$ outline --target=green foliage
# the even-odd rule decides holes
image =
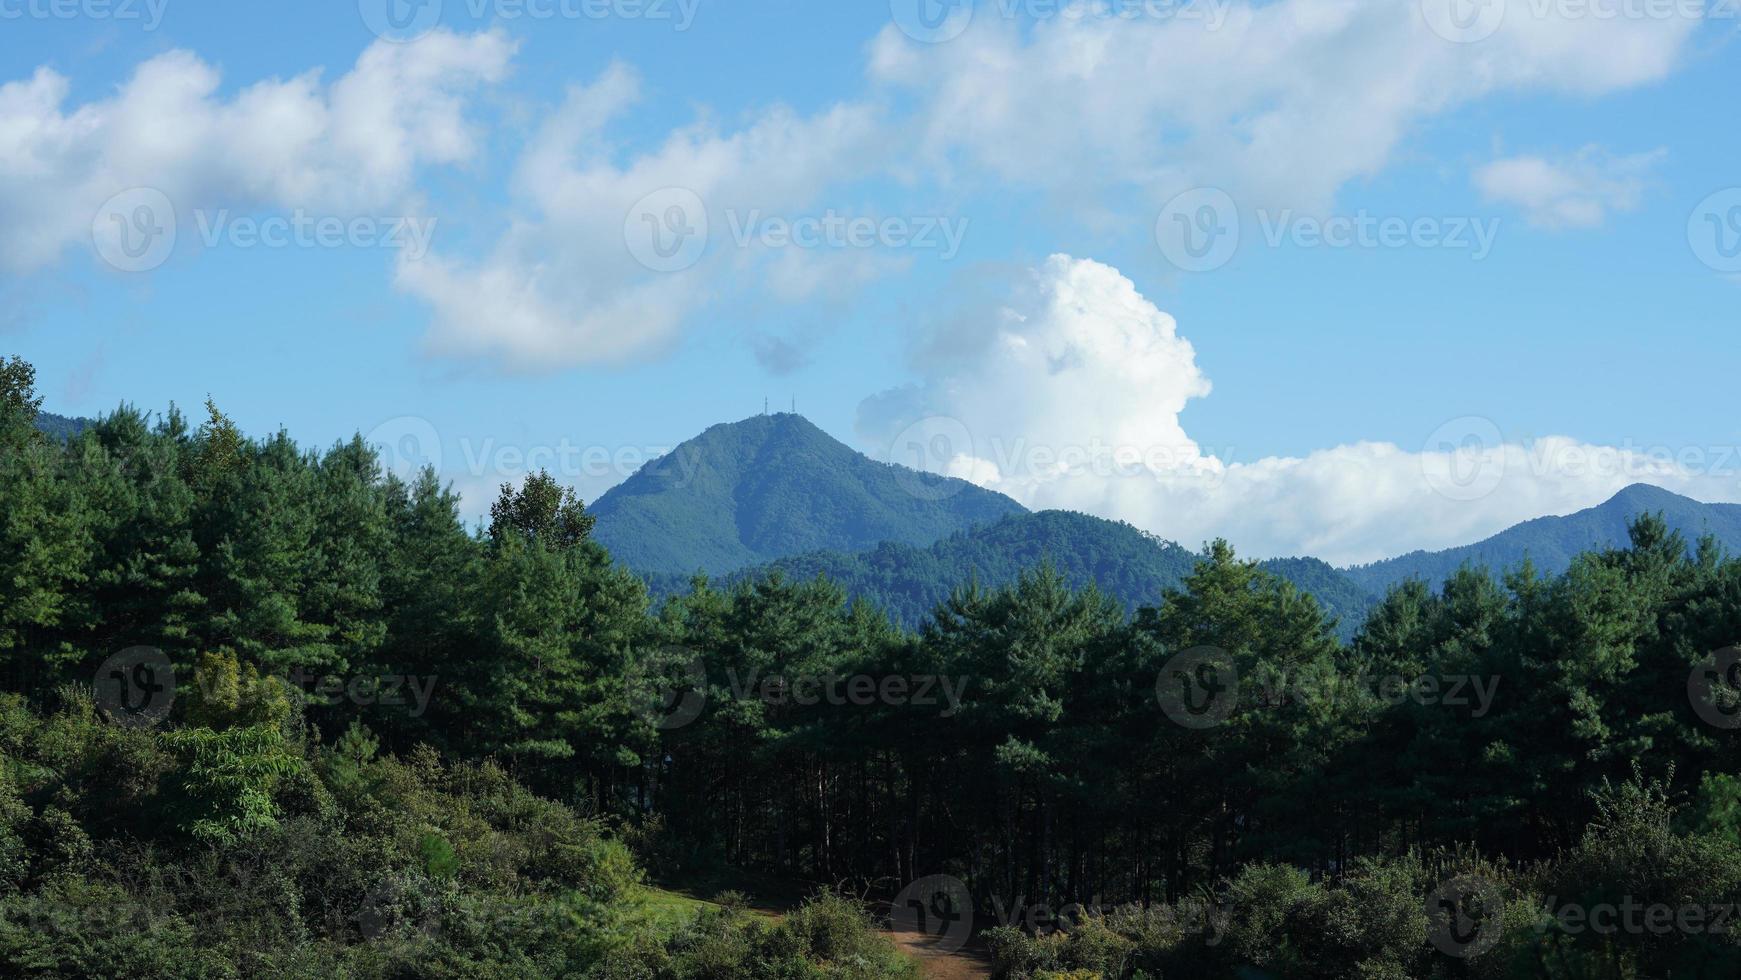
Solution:
[[[35,367],[20,357],[0,357],[0,426],[32,426],[36,422],[42,400],[35,392]]]
[[[1727,934],[1577,931],[1541,911],[1551,902],[1716,905],[1741,901],[1737,730],[1701,717],[1698,684],[1725,685],[1705,658],[1741,640],[1741,567],[1709,539],[1691,547],[1671,515],[1631,520],[1623,544],[1575,556],[1551,578],[1526,565],[1499,579],[1471,567],[1391,589],[1360,622],[1334,623],[1319,600],[1338,580],[1313,562],[1250,563],[1219,541],[1193,556],[1119,526],[1060,514],[1012,516],[1009,502],[962,488],[945,504],[908,493],[899,470],[847,459],[791,416],[755,421],[709,434],[701,467],[677,453],[600,502],[596,537],[578,500],[543,475],[500,501],[492,533],[467,529],[434,473],[394,479],[360,438],[308,452],[282,434],[250,441],[211,405],[205,426],[122,408],[58,442],[14,424],[0,487],[0,968],[25,975],[318,976],[873,977],[907,972],[853,904],[827,895],[775,925],[732,907],[649,920],[638,853],[664,875],[740,869],[885,893],[933,873],[960,878],[982,913],[1002,905],[1105,906],[1054,935],[1030,936],[1005,918],[990,941],[1011,975],[1373,977],[1720,975],[1737,954]],[[899,541],[848,561],[816,555],[716,586],[696,577],[653,612],[645,586],[594,539],[645,533],[646,554],[677,554],[728,512],[741,530],[701,557],[743,564],[872,535]],[[93,704],[92,675],[111,653],[139,644],[160,647],[177,667],[174,711],[158,730],[118,728]],[[1433,948],[1425,910],[1437,884],[1471,874],[1496,883],[1498,939],[1467,962]],[[1211,646],[1227,712],[1205,725],[1182,725],[1165,710],[1180,655]],[[14,420],[35,404],[27,374],[11,368]],[[902,620],[858,600],[882,594]]]
[[[280,781],[294,772],[300,761],[290,753],[279,728],[257,725],[219,731],[203,728],[180,729],[163,734],[165,745],[179,756],[183,765],[179,775],[180,807],[185,813],[180,827],[197,840],[214,843],[232,843],[278,826],[278,810],[272,797]]]
[[[553,550],[570,548],[585,540],[593,529],[596,519],[588,513],[572,489],[560,486],[546,471],[529,476],[518,490],[508,484],[503,485],[498,499],[491,507],[490,538],[500,546],[511,538],[527,543],[538,542]]]

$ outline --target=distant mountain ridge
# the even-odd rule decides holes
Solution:
[[[798,554],[820,550],[857,551],[885,542],[924,546],[959,531],[1027,511],[1015,500],[972,484],[872,460],[838,442],[798,414],[779,413],[714,426],[646,466],[589,506],[598,519],[595,535],[623,564],[642,572],[689,574],[701,569],[716,575]]]
[[[1379,595],[1395,584],[1417,577],[1436,587],[1464,564],[1487,568],[1497,575],[1519,566],[1527,557],[1539,571],[1556,576],[1566,571],[1575,555],[1585,551],[1626,545],[1628,523],[1644,515],[1660,512],[1670,527],[1683,533],[1691,546],[1708,533],[1732,553],[1741,553],[1741,504],[1706,504],[1651,485],[1639,484],[1626,488],[1599,506],[1563,516],[1549,516],[1527,521],[1474,544],[1435,552],[1419,551],[1371,564],[1341,570],[1368,592]]]
[[[67,417],[47,412],[39,412],[35,422],[36,428],[52,438],[63,440],[72,438],[94,424],[92,420],[84,418]]]
[[[871,600],[909,627],[921,623],[957,587],[972,581],[990,588],[1010,583],[1023,571],[1048,562],[1076,589],[1092,583],[1128,609],[1153,604],[1194,569],[1197,553],[1123,523],[1062,511],[1032,513],[1006,496],[966,483],[870,460],[795,414],[776,414],[716,425],[645,467],[591,505],[599,520],[595,535],[621,563],[646,577],[657,596],[682,591],[697,570],[728,582],[779,572],[802,580],[825,574],[853,596]],[[1741,553],[1741,505],[1704,504],[1655,487],[1638,484],[1593,509],[1528,521],[1474,544],[1435,552],[1420,551],[1364,566],[1340,569],[1311,557],[1268,560],[1260,566],[1315,597],[1348,636],[1389,588],[1415,577],[1436,587],[1465,563],[1501,574],[1529,558],[1545,574],[1561,574],[1579,552],[1625,545],[1630,521],[1657,511],[1692,542],[1708,532],[1732,552]]]
[[[804,581],[824,574],[852,596],[873,602],[907,627],[919,627],[956,588],[972,581],[987,589],[1012,584],[1022,572],[1049,563],[1073,589],[1094,585],[1129,611],[1159,604],[1166,589],[1179,585],[1193,570],[1200,556],[1176,543],[1160,539],[1130,525],[1073,512],[1045,511],[1005,517],[994,523],[963,531],[924,547],[888,542],[857,553],[818,551],[784,558],[723,576],[726,583],[778,573]],[[1265,561],[1260,566],[1313,595],[1349,636],[1372,604],[1372,598],[1333,567],[1314,558]],[[688,589],[687,576],[654,576],[648,577],[655,595],[667,595]]]

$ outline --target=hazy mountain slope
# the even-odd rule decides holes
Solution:
[[[918,626],[958,586],[974,581],[991,588],[1013,582],[1021,572],[1049,561],[1074,589],[1094,584],[1129,610],[1158,603],[1165,589],[1178,584],[1191,572],[1199,556],[1179,545],[1153,537],[1132,526],[1072,512],[1050,511],[1007,517],[995,523],[953,535],[925,547],[890,542],[856,553],[812,552],[745,569],[727,577],[728,582],[778,572],[805,580],[825,574],[853,596],[873,601],[908,626]],[[1363,617],[1371,598],[1332,567],[1314,559],[1282,559],[1262,566],[1315,595],[1350,631]],[[655,593],[666,594],[688,588],[686,575],[650,576]]]
[[[1527,556],[1539,570],[1552,574],[1562,573],[1579,552],[1623,545],[1627,542],[1627,522],[1646,513],[1662,512],[1670,526],[1682,531],[1692,545],[1705,533],[1712,534],[1732,552],[1741,552],[1741,505],[1702,503],[1656,487],[1641,484],[1629,487],[1599,506],[1565,516],[1549,516],[1525,522],[1475,544],[1436,552],[1419,551],[1376,563],[1342,570],[1350,579],[1372,592],[1381,593],[1393,584],[1418,576],[1436,586],[1466,562],[1500,572],[1516,566]]]
[[[66,417],[47,412],[39,412],[35,424],[37,429],[53,438],[63,440],[68,439],[78,434],[94,423],[90,419]]]
[[[595,535],[623,564],[644,572],[724,574],[746,566],[813,551],[857,552],[885,541],[923,546],[955,532],[1026,511],[1012,499],[962,481],[947,479],[872,460],[838,442],[799,415],[782,413],[714,426],[646,466],[589,506],[598,519]]]

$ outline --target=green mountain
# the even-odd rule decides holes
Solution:
[[[1627,541],[1627,523],[1644,514],[1661,512],[1670,527],[1683,532],[1691,546],[1704,534],[1712,534],[1731,554],[1741,553],[1741,504],[1706,504],[1656,487],[1640,484],[1629,487],[1601,505],[1569,515],[1545,517],[1525,522],[1478,543],[1437,552],[1419,551],[1376,563],[1341,570],[1352,580],[1370,592],[1381,594],[1390,586],[1411,578],[1421,578],[1436,586],[1465,563],[1486,567],[1499,574],[1518,565],[1527,557],[1543,572],[1557,575],[1567,570],[1573,557],[1584,551],[1623,546]]]
[[[714,426],[643,468],[589,506],[598,521],[595,536],[623,564],[642,572],[687,574],[700,570],[716,575],[812,551],[856,552],[884,542],[923,546],[965,529],[1026,511],[1012,499],[974,485],[872,460],[833,439],[799,415],[782,413]]]
[[[852,596],[872,601],[910,628],[922,624],[956,587],[973,581],[990,588],[1013,582],[1021,572],[1049,562],[1074,589],[1093,584],[1128,609],[1157,604],[1166,588],[1176,585],[1192,571],[1200,556],[1176,544],[1156,537],[1130,525],[1072,512],[1049,511],[1005,517],[998,522],[955,534],[923,547],[889,541],[856,553],[822,551],[787,557],[726,576],[727,583],[778,573],[805,580],[824,574]],[[1313,594],[1341,623],[1346,634],[1359,624],[1372,598],[1333,567],[1315,559],[1283,559],[1263,563],[1263,567]],[[668,594],[688,588],[687,576],[649,576],[655,594]]]
[[[53,438],[63,441],[77,435],[93,423],[90,419],[66,417],[47,412],[39,412],[35,422],[36,428]]]

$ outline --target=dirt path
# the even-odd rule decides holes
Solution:
[[[928,980],[966,980],[970,978],[988,978],[992,976],[990,960],[972,947],[953,952],[939,951],[934,944],[934,938],[921,933],[902,931],[885,931],[885,935],[906,955],[918,963],[922,974]]]
[[[937,949],[936,938],[921,932],[884,929],[880,932],[898,947],[904,955],[918,963],[922,977],[928,980],[974,980],[992,977],[991,960],[981,944],[974,942],[957,952]],[[815,886],[810,883],[797,883],[773,879],[759,880],[740,877],[720,882],[689,883],[685,885],[667,883],[666,893],[697,904],[705,904],[702,894],[716,894],[725,887],[740,889],[752,896],[748,905],[752,912],[775,922],[783,919],[787,910],[797,905]],[[879,910],[886,914],[887,908],[879,906]]]

